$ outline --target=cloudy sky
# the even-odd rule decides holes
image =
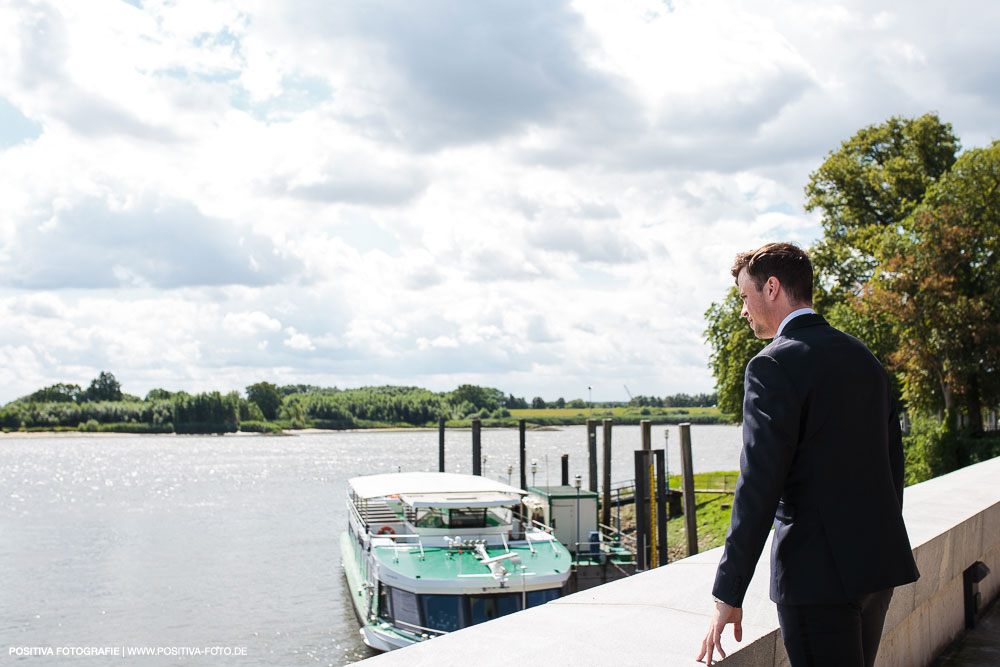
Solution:
[[[820,233],[817,217],[802,212],[803,185],[828,152],[860,128],[896,116],[939,112],[969,148],[1000,138],[1000,5],[989,2],[748,1],[362,0],[0,2],[0,403],[55,382],[88,383],[101,369],[114,372],[126,391],[240,389],[258,380],[346,387],[390,383],[449,390],[464,382],[492,385],[517,395],[554,397],[625,400],[625,384],[635,395],[711,391],[703,313],[730,285],[728,269],[734,253],[779,238],[810,246]]]

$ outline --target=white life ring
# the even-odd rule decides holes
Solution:
[[[395,534],[395,530],[390,526],[386,525],[381,527],[377,532],[378,535],[391,535]]]

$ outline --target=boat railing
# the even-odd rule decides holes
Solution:
[[[552,535],[552,528],[549,526],[537,521],[538,520],[531,519],[529,525],[530,528],[535,528]]]
[[[449,634],[448,631],[433,629],[413,624],[398,619],[393,622],[398,626],[406,626],[406,628],[411,628],[423,633],[432,633],[439,636]]]
[[[533,554],[538,553],[534,547],[530,532],[525,531],[525,541],[527,542],[530,552]],[[555,545],[557,541],[550,535],[552,534],[547,534],[547,539],[543,541],[548,543],[551,547],[554,553],[558,553]],[[536,540],[537,542],[541,542],[543,540]]]
[[[420,554],[420,560],[425,560],[425,554],[421,537],[419,534],[408,533],[410,534],[386,534],[376,535],[378,537],[391,539],[394,551],[394,561],[398,562],[400,544],[397,540],[416,539],[416,546],[419,550]],[[403,546],[413,548],[409,544]]]
[[[634,553],[636,545],[636,537],[622,532],[614,527],[599,523],[598,525],[600,532],[601,540],[611,543],[618,542],[622,547],[631,551]]]
[[[367,526],[366,522],[363,519],[353,499],[349,497],[347,500],[347,504],[351,515],[358,523],[359,527],[366,528]]]

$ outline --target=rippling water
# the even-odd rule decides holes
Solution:
[[[431,470],[437,467],[437,432],[360,432],[279,437],[67,437],[0,440],[0,661],[19,660],[31,665],[106,665],[122,658],[83,656],[73,658],[10,655],[10,647],[202,647],[213,646],[246,647],[245,657],[148,657],[134,660],[140,664],[343,665],[372,655],[361,642],[341,574],[337,537],[346,525],[344,494],[348,477],[399,470]],[[559,483],[559,455],[570,453],[570,472],[587,478],[586,435],[582,426],[527,434],[528,459],[538,458],[537,484]],[[740,444],[739,428],[730,426],[693,426],[695,471],[737,469]],[[517,485],[517,431],[483,431],[484,475],[507,480],[507,465],[515,466],[513,481]],[[632,451],[640,446],[638,427],[618,426],[614,432],[613,480],[632,478]],[[469,431],[450,431],[447,436],[447,470],[471,472]],[[677,427],[669,427],[669,468],[679,472]],[[663,447],[665,427],[655,427],[653,447]]]

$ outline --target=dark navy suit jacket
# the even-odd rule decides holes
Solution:
[[[903,454],[897,410],[883,366],[859,340],[830,326],[822,316],[808,313],[789,320],[781,334],[752,359],[746,368],[741,472],[734,496],[732,520],[713,590],[715,597],[739,608],[773,522],[770,598],[781,604],[839,604],[861,595],[912,582],[919,577],[902,517]]]

